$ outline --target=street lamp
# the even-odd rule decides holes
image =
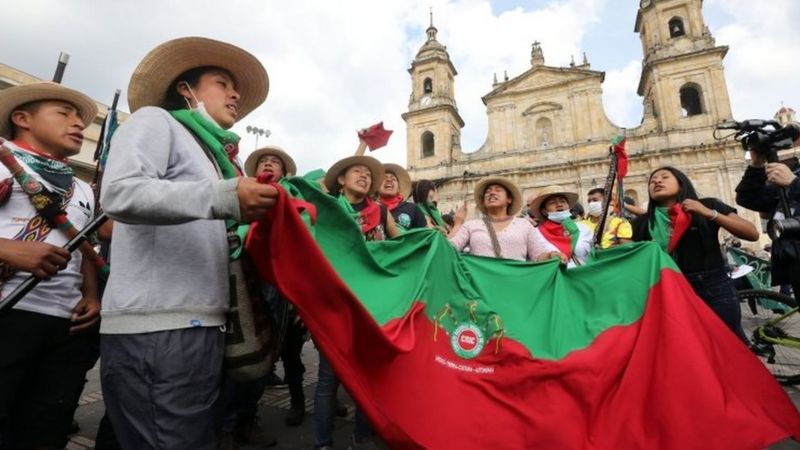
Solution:
[[[263,136],[266,138],[270,137],[271,133],[269,129],[258,128],[258,127],[248,125],[246,128],[247,133],[255,135],[256,137],[255,149],[258,149],[258,140],[259,136]]]

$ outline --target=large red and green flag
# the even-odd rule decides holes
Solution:
[[[294,303],[317,344],[375,428],[392,448],[465,449],[760,449],[788,437],[800,437],[800,416],[788,397],[760,363],[697,296],[668,255],[651,243],[632,244],[602,251],[589,264],[569,270],[555,262],[537,264],[459,255],[439,231],[415,229],[394,240],[365,243],[355,222],[327,195],[303,180],[292,179],[296,189],[318,209],[313,238],[281,189],[277,205],[252,228],[246,244],[262,275]]]

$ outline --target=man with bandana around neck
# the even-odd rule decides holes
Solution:
[[[32,198],[13,180],[0,201],[0,281],[3,295],[7,295],[31,274],[43,280],[13,308],[0,314],[0,449],[49,449],[64,448],[72,421],[72,413],[82,391],[85,374],[96,358],[96,326],[100,310],[95,267],[78,252],[71,254],[62,248],[69,238],[60,230],[52,228],[33,206]],[[83,130],[92,123],[97,112],[96,104],[88,96],[53,83],[43,82],[13,87],[0,92],[0,136],[13,139],[3,144],[28,175],[44,186],[54,197],[71,222],[78,228],[84,227],[94,216],[94,198],[90,186],[74,177],[66,158],[79,154],[83,141]],[[12,180],[6,166],[0,166],[0,178]]]

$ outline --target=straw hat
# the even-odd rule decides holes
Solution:
[[[535,199],[534,199],[530,208],[533,215],[540,220],[544,220],[545,218],[541,213],[541,208],[544,202],[550,197],[557,195],[565,197],[569,204],[570,210],[578,200],[578,194],[576,193],[565,191],[561,186],[552,185],[541,189],[538,193]]]
[[[97,115],[97,105],[91,98],[75,90],[70,89],[53,82],[37,82],[24,85],[14,86],[0,91],[0,137],[11,138],[11,113],[19,107],[30,102],[52,100],[68,102],[76,108],[85,127],[89,126]]]
[[[508,208],[508,214],[513,216],[519,212],[523,204],[522,194],[518,187],[509,179],[502,177],[489,177],[480,180],[476,186],[474,192],[474,196],[477,209],[486,215],[487,213],[484,203],[484,195],[486,188],[492,185],[500,185],[505,188],[512,201]]]
[[[412,185],[410,176],[406,170],[400,165],[391,163],[385,163],[383,166],[385,173],[390,173],[394,174],[398,181],[398,192],[403,195],[406,200],[411,196]]]
[[[184,37],[164,42],[149,52],[141,61],[132,74],[128,90],[128,103],[132,113],[144,106],[164,106],[166,102],[167,92],[171,84],[182,74],[190,69],[207,66],[219,67],[229,72],[234,80],[236,90],[239,94],[237,121],[242,119],[265,100],[269,89],[268,75],[265,69],[255,56],[236,46],[223,42],[201,37]]]
[[[254,177],[256,174],[258,162],[263,156],[270,155],[277,157],[283,162],[284,170],[284,176],[294,176],[297,172],[297,168],[293,159],[281,148],[277,146],[267,146],[256,150],[248,156],[244,166],[245,172],[248,176]]]
[[[382,164],[375,158],[368,156],[357,155],[348,157],[338,161],[326,172],[324,184],[332,195],[338,195],[340,190],[338,182],[338,177],[344,173],[349,168],[355,165],[364,165],[370,169],[372,181],[370,190],[368,194],[372,196],[377,192],[379,184],[382,180],[384,175],[384,169]]]

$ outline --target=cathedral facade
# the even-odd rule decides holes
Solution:
[[[407,167],[413,179],[433,179],[440,187],[440,210],[454,210],[481,178],[490,175],[506,176],[516,182],[526,197],[544,186],[556,184],[575,191],[584,199],[589,189],[603,186],[609,169],[608,147],[613,136],[626,135],[630,169],[625,180],[625,192],[642,204],[647,203],[647,177],[652,170],[665,165],[672,165],[684,171],[693,181],[701,196],[716,197],[731,205],[735,204],[735,188],[746,167],[743,149],[733,140],[718,141],[713,137],[715,125],[733,117],[722,63],[729,47],[717,45],[704,21],[701,0],[641,0],[633,30],[640,35],[643,52],[642,70],[637,91],[643,102],[643,117],[639,127],[624,130],[607,119],[602,100],[602,85],[605,74],[592,68],[588,61],[563,67],[547,66],[542,47],[537,42],[532,45],[529,70],[513,78],[494,83],[492,90],[482,97],[488,117],[488,137],[477,151],[466,153],[461,150],[460,136],[464,123],[458,111],[453,92],[457,73],[445,47],[437,39],[437,30],[432,24],[427,30],[427,39],[410,65],[412,88],[407,112],[402,115],[407,125]],[[758,215],[740,209],[739,213],[758,224]],[[474,205],[470,205],[470,216],[475,214]]]

